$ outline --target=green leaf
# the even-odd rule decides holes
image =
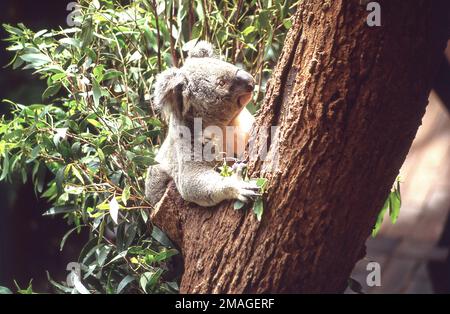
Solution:
[[[54,82],[58,82],[62,80],[62,79],[67,77],[67,75],[64,71],[63,73],[57,73],[51,76],[52,81]]]
[[[49,281],[51,285],[63,292],[68,293],[72,293],[73,289],[74,288],[70,288],[58,283],[51,278],[49,273],[50,272],[46,271],[47,276],[47,280]]]
[[[242,209],[245,205],[246,204],[238,200],[237,199],[234,203],[234,210],[238,210]]]
[[[61,90],[62,84],[58,82],[48,87],[44,92],[42,96],[43,101],[44,101],[54,96]]]
[[[3,160],[2,171],[2,173],[0,177],[0,181],[3,181],[7,176],[9,172],[9,158],[8,153],[5,153]]]
[[[140,209],[141,217],[143,221],[146,224],[147,223],[149,218],[148,215],[147,211],[144,209]]]
[[[68,238],[74,231],[79,229],[78,225],[77,227],[70,229],[63,237],[60,243],[60,251],[62,251],[66,242]]]
[[[104,76],[104,65],[97,65],[93,70],[93,74],[96,82],[101,82],[103,80]]]
[[[286,29],[290,29],[292,26],[292,20],[289,18],[287,18],[283,20],[283,25]]]
[[[389,213],[391,220],[392,224],[395,224],[398,218],[400,212],[401,202],[400,195],[396,192],[392,192],[390,193],[389,202]]]
[[[372,231],[372,237],[376,237],[376,236],[381,228],[382,222],[383,222],[384,216],[389,207],[389,197],[388,197],[385,202],[382,209],[379,214],[375,225]]]
[[[41,53],[31,53],[29,54],[25,54],[20,56],[21,59],[26,62],[31,64],[36,67],[42,66],[52,61],[49,57]]]
[[[243,29],[245,30],[241,33],[245,36],[247,36],[252,33],[256,30],[256,26],[255,28],[253,25],[248,26],[247,28]]]
[[[253,208],[253,212],[254,212],[258,221],[261,221],[264,209],[263,201],[261,197],[258,197],[254,204]]]
[[[81,44],[79,40],[75,38],[66,37],[68,38],[63,38],[59,40],[60,43],[64,45],[71,46],[78,49],[79,48],[81,47]]]
[[[100,99],[102,95],[101,87],[100,87],[99,83],[95,80],[93,80],[92,83],[92,88],[93,96],[95,107],[98,107],[100,103]]]
[[[56,174],[55,178],[56,186],[58,194],[59,195],[63,193],[64,189],[63,183],[64,183],[66,168],[67,170],[67,166],[66,166],[59,168]]]
[[[118,254],[108,262],[108,264],[112,264],[114,262],[118,260],[126,257],[127,253],[127,251],[125,250]]]
[[[174,256],[180,253],[175,249],[164,249],[156,255],[154,260],[157,262],[165,261]]]
[[[72,172],[83,185],[85,184],[85,182],[81,174],[74,164],[71,168]]]
[[[150,272],[146,272],[142,274],[139,281],[141,288],[146,294],[147,292],[147,287],[148,283],[150,280],[152,276],[152,273]]]
[[[0,295],[3,294],[13,294],[11,290],[10,289],[6,287],[0,286]]]
[[[72,205],[69,205],[65,206],[56,206],[51,208],[44,213],[43,216],[48,216],[60,214],[70,213],[76,211],[78,208],[78,206]]]
[[[103,80],[109,80],[123,76],[123,73],[119,71],[115,70],[109,70],[104,73]]]
[[[29,283],[27,288],[25,289],[21,289],[15,280],[14,281],[15,284],[18,290],[18,294],[28,295],[29,294],[34,294],[33,290],[32,289],[32,278]]]
[[[155,286],[163,272],[162,268],[152,272],[146,272],[141,275],[140,280],[140,285],[143,291],[147,293]]]
[[[138,51],[136,51],[130,56],[129,61],[130,62],[134,62],[138,61],[142,58],[142,54]]]
[[[102,127],[102,124],[98,121],[94,119],[87,119],[88,122],[95,127],[99,129],[103,128]]]
[[[42,193],[44,187],[47,171],[45,164],[39,163],[36,179],[36,186],[37,192]]]
[[[160,268],[158,268],[152,275],[147,285],[151,287],[152,290],[155,287],[164,271]]]
[[[131,187],[127,185],[124,189],[121,197],[122,201],[122,202],[126,207],[127,205],[127,203],[130,197],[131,192],[130,191]]]
[[[119,284],[117,288],[116,294],[120,294],[125,287],[132,282],[136,280],[136,278],[135,277],[131,275],[127,275],[127,276],[123,278],[121,282]]]
[[[92,4],[95,8],[95,9],[99,10],[101,7],[100,2],[97,0],[93,0],[92,3]]]
[[[124,222],[119,225],[117,232],[117,247],[118,251],[121,251],[126,250],[130,247],[134,240],[136,236],[137,232],[137,224],[135,223],[128,224]]]
[[[46,29],[42,29],[44,30],[39,31],[34,35],[33,39],[36,39],[40,37],[44,34],[48,32],[48,30]]]
[[[265,190],[266,187],[268,182],[267,179],[263,178],[258,178],[256,182],[256,184],[260,189],[260,193],[263,194],[264,194]]]
[[[155,226],[153,226],[152,234],[152,238],[154,239],[166,247],[174,247],[173,243],[172,243],[162,230]]]
[[[81,147],[81,143],[79,142],[75,142],[71,147],[71,152],[74,157],[78,159],[79,158],[81,158],[82,154]]]
[[[114,224],[118,224],[118,215],[120,206],[115,197],[113,197],[110,202],[109,205],[109,210],[112,220],[116,223]]]
[[[270,22],[271,18],[270,17],[270,11],[266,9],[264,9],[260,11],[257,17],[258,20],[261,28],[267,31],[269,31],[271,27]]]
[[[70,146],[68,142],[64,137],[60,137],[59,145],[58,146],[58,150],[61,154],[62,157],[66,160],[72,159],[70,158],[72,157],[71,155],[72,151]],[[66,129],[65,133],[67,131]],[[67,177],[67,174],[66,175]]]
[[[112,250],[112,246],[106,245],[99,248],[98,247],[96,251],[97,259],[97,264],[99,267],[103,267],[104,264],[108,255],[111,251]]]
[[[81,39],[82,45],[81,49],[83,50],[87,48],[90,45],[94,38],[94,30],[93,26],[92,17],[88,17],[84,22],[82,28]]]
[[[97,151],[99,158],[101,161],[101,162],[105,162],[105,155],[102,149],[98,148]]]
[[[96,261],[96,256],[97,250],[106,245],[103,243],[96,245],[95,246],[90,248],[90,249],[87,253],[83,258],[82,260],[82,264],[86,265],[91,261]]]
[[[23,31],[20,29],[7,24],[2,24],[3,28],[8,32],[15,35],[21,36],[23,35]]]
[[[38,145],[34,147],[31,153],[31,157],[28,161],[27,159],[27,163],[34,161],[38,156],[41,150],[41,147]]]
[[[375,237],[378,233],[380,229],[383,222],[384,216],[389,209],[389,214],[392,224],[395,224],[398,218],[401,206],[400,182],[400,177],[397,177],[393,187],[388,196],[383,206],[383,207],[378,216],[374,227],[372,231],[372,237]]]
[[[136,156],[132,158],[132,162],[138,165],[143,167],[147,167],[153,165],[154,163],[154,158],[146,156]]]
[[[220,175],[224,177],[229,177],[233,174],[232,167],[228,166],[228,165],[225,160],[224,161],[221,167],[217,168],[220,170]]]

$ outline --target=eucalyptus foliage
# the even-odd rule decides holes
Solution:
[[[389,217],[392,224],[396,223],[400,212],[401,204],[401,193],[400,186],[401,180],[399,175],[395,181],[391,190],[381,210],[378,215],[374,228],[372,230],[372,237],[376,237],[380,230],[386,214],[386,212],[389,212]]]
[[[10,107],[10,113],[0,118],[0,180],[23,181],[32,180],[36,193],[53,205],[43,215],[59,215],[68,221],[69,228],[60,245],[62,251],[67,238],[86,230],[90,238],[80,253],[81,277],[75,277],[75,288],[50,279],[58,292],[69,293],[168,293],[177,292],[179,275],[171,266],[171,257],[178,253],[168,238],[149,222],[149,207],[144,198],[144,184],[146,168],[154,163],[155,152],[164,137],[165,126],[151,107],[151,95],[155,75],[169,66],[180,66],[185,58],[184,46],[192,44],[192,40],[203,39],[212,42],[227,61],[241,65],[257,77],[258,87],[253,106],[261,100],[267,80],[280,52],[286,31],[291,25],[289,17],[295,10],[296,1],[285,0],[263,1],[159,1],[142,0],[128,1],[94,0],[80,2],[80,10],[73,12],[76,26],[51,30],[32,31],[24,25],[3,25],[8,34],[9,51],[14,55],[10,64],[14,69],[29,70],[38,78],[47,82],[47,88],[40,99],[31,104],[19,104],[7,99],[3,104]]]

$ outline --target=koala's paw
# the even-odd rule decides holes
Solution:
[[[256,183],[257,182],[251,181],[247,182],[242,180],[238,181],[237,194],[237,199],[243,203],[247,203],[253,200],[257,197],[262,195],[259,192],[259,188]]]
[[[232,166],[232,170],[236,177],[243,180],[245,176],[247,169],[247,164],[243,162],[237,162]]]

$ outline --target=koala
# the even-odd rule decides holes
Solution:
[[[149,167],[145,184],[145,195],[150,204],[155,205],[163,196],[169,181],[173,179],[177,189],[183,199],[205,207],[213,206],[223,201],[236,199],[246,203],[258,195],[257,183],[244,181],[241,166],[231,177],[223,177],[216,170],[217,160],[206,160],[202,158],[195,158],[195,145],[200,144],[200,150],[209,145],[219,159],[235,147],[236,142],[247,143],[254,118],[245,107],[251,99],[254,88],[254,79],[250,74],[234,65],[221,60],[215,56],[211,44],[200,40],[189,52],[184,64],[181,68],[171,68],[157,75],[155,83],[154,100],[154,107],[161,112],[168,124],[167,136],[160,148],[155,159],[158,164]],[[201,121],[201,132],[195,130],[195,121]],[[227,132],[229,126],[234,127],[234,132]],[[221,141],[224,145],[215,145]],[[219,151],[214,150],[219,146]]]

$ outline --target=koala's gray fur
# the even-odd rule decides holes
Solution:
[[[183,67],[168,69],[157,76],[155,84],[154,103],[167,119],[169,128],[167,137],[163,143],[156,157],[158,164],[148,169],[145,190],[146,198],[154,205],[160,200],[166,189],[168,181],[172,178],[179,192],[184,199],[202,206],[212,206],[228,199],[238,199],[244,202],[257,195],[257,184],[244,181],[239,174],[228,177],[223,177],[214,169],[215,162],[193,160],[191,147],[192,139],[183,137],[179,130],[180,125],[192,129],[194,118],[201,118],[203,127],[216,126],[223,129],[232,124],[234,120],[244,109],[251,96],[254,86],[254,81],[252,76],[238,67],[214,57],[212,46],[206,42],[200,41],[190,51]]]

